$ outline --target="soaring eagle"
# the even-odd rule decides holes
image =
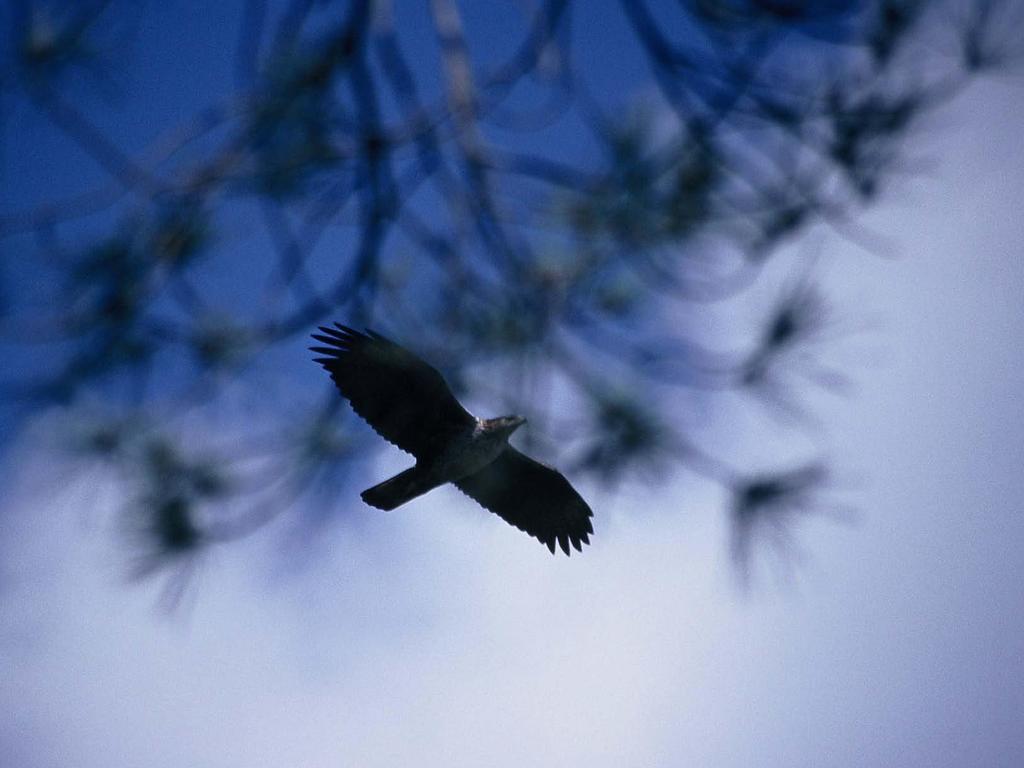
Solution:
[[[593,531],[589,506],[561,473],[524,455],[508,443],[508,438],[526,419],[517,415],[486,419],[475,418],[457,400],[438,371],[401,346],[370,330],[361,333],[335,322],[335,328],[323,327],[312,337],[326,346],[310,347],[355,412],[381,436],[416,458],[416,465],[362,492],[361,497],[370,506],[389,511],[449,481],[488,510],[545,544],[553,554],[557,543],[568,556],[570,544],[579,551]]]

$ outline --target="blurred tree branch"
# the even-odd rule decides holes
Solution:
[[[456,389],[550,417],[542,428],[579,472],[610,483],[634,470],[659,479],[667,467],[681,465],[732,494],[733,558],[745,572],[752,541],[767,530],[780,543],[827,473],[819,456],[802,468],[770,467],[752,476],[699,449],[700,427],[686,416],[689,392],[727,406],[738,395],[799,411],[801,388],[791,373],[835,387],[844,379],[815,359],[828,319],[827,305],[806,262],[750,339],[711,339],[699,314],[752,293],[767,263],[816,225],[857,238],[856,214],[882,197],[922,116],[951,98],[978,73],[1014,67],[1021,53],[1006,33],[1022,15],[1012,2],[773,0],[619,0],[621,49],[603,53],[641,62],[651,77],[626,94],[611,91],[588,66],[590,41],[575,32],[594,8],[571,0],[538,0],[526,9],[509,54],[488,51],[456,0],[432,0],[424,17],[433,35],[409,28],[404,3],[241,1],[236,41],[223,41],[231,81],[219,102],[200,106],[136,153],[102,127],[81,88],[132,64],[97,42],[128,8],[117,2],[56,6],[25,0],[10,13],[12,40],[1,85],[3,101],[39,111],[98,168],[95,188],[0,212],[6,279],[34,283],[28,297],[8,299],[0,316],[0,342],[25,365],[10,366],[1,378],[10,413],[30,414],[58,403],[67,410],[78,450],[117,466],[133,492],[125,513],[150,545],[140,575],[256,529],[313,493],[317,504],[345,506],[341,487],[369,449],[361,424],[341,413],[310,366],[303,377],[304,335],[317,323],[334,318],[381,327],[441,365]],[[197,450],[188,436],[189,414],[231,412],[232,404],[277,392],[280,418],[247,426],[218,451]],[[136,95],[127,108],[146,109]]]

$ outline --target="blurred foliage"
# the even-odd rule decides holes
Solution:
[[[808,515],[839,511],[830,508],[822,497],[828,483],[828,469],[821,462],[812,464],[736,480],[732,489],[731,532],[731,547],[734,564],[743,585],[748,585],[752,575],[755,550],[759,547],[766,548],[776,556],[776,563],[789,570],[801,554],[794,540],[794,528],[797,520]]]
[[[627,0],[615,4],[626,43],[612,55],[642,63],[647,74],[624,93],[584,66],[590,3],[548,0],[522,5],[517,43],[503,54],[475,36],[456,0],[434,0],[415,23],[388,0],[240,2],[237,38],[223,41],[222,57],[235,77],[216,104],[196,103],[139,153],[100,117],[105,109],[146,110],[145,89],[87,98],[85,84],[123,82],[146,48],[112,45],[124,20],[148,12],[123,2],[60,4],[24,0],[7,13],[12,33],[0,86],[5,102],[37,111],[101,171],[93,190],[0,212],[5,290],[0,340],[14,364],[1,375],[10,413],[30,414],[55,404],[67,410],[74,447],[117,468],[132,491],[124,514],[143,549],[138,574],[157,572],[258,528],[306,499],[323,508],[346,509],[354,469],[383,446],[343,411],[323,376],[302,361],[306,333],[320,321],[364,323],[389,333],[440,366],[461,396],[544,417],[527,437],[552,460],[611,486],[630,474],[653,483],[679,465],[732,491],[733,559],[744,573],[756,540],[786,541],[795,518],[812,511],[828,470],[819,456],[800,469],[768,467],[752,478],[697,449],[708,420],[693,418],[746,395],[798,414],[803,381],[838,386],[843,376],[817,362],[832,322],[811,261],[804,257],[750,339],[717,338],[699,317],[764,292],[764,266],[814,226],[848,234],[853,216],[885,193],[923,116],[958,93],[977,73],[1016,67],[1021,9],[1009,0],[731,0],[727,2]],[[22,299],[11,283],[34,285]]]

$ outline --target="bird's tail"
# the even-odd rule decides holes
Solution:
[[[393,477],[362,492],[361,497],[368,505],[387,511],[392,510],[412,499],[425,493],[438,485],[438,483],[430,481],[418,467],[414,466]]]

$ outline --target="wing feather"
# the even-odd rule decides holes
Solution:
[[[309,347],[319,356],[313,359],[325,368],[343,396],[349,400],[354,411],[384,438],[418,458],[432,456],[452,433],[472,425],[475,419],[462,407],[438,371],[399,345],[372,331],[362,333],[335,322],[335,328],[320,326],[321,333],[311,335],[324,346]]]
[[[564,476],[553,468],[532,459],[510,446],[497,459],[482,470],[454,482],[457,487],[484,507],[500,516],[509,523],[541,541],[554,553],[556,542],[566,554],[570,554],[570,545],[581,552],[581,544],[589,544],[589,535],[593,533],[591,509]]]

